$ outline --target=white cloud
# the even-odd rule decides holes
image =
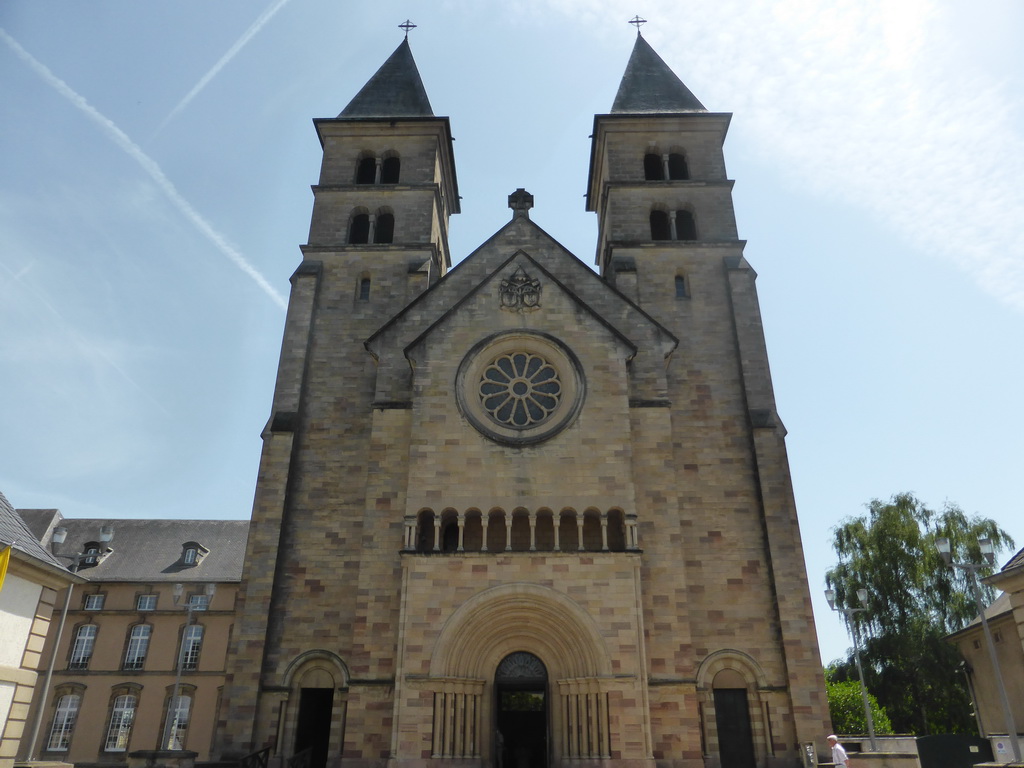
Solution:
[[[710,110],[726,109],[737,114],[732,131],[741,131],[762,150],[764,160],[810,191],[859,209],[901,234],[919,249],[956,265],[991,295],[1018,310],[1024,310],[1024,230],[1019,224],[1024,208],[1024,136],[1011,120],[1008,106],[1021,99],[976,64],[966,41],[956,36],[949,8],[932,0],[848,0],[826,4],[811,0],[694,0],[688,3],[660,0],[646,6],[644,35]],[[532,5],[587,23],[627,23],[635,7],[617,0],[538,0]]]

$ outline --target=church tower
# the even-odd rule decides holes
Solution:
[[[237,756],[267,747],[280,760],[307,754],[313,767],[484,766],[550,768],[592,763],[669,768],[770,768],[800,764],[805,747],[828,731],[826,703],[781,423],[776,413],[754,282],[737,233],[722,148],[730,115],[709,112],[639,35],[611,112],[595,117],[587,202],[599,220],[596,274],[531,220],[533,198],[522,188],[509,195],[510,221],[449,273],[447,225],[459,202],[448,119],[434,117],[406,40],[336,119],[315,121],[325,154],[307,244],[294,276],[271,418],[267,424],[220,727],[220,753]]]

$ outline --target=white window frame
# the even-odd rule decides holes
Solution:
[[[184,750],[190,721],[192,696],[182,694],[168,699],[168,717],[173,718],[169,731],[169,737],[164,749],[173,750]]]
[[[182,670],[187,671],[192,671],[198,669],[198,664],[201,652],[202,643],[204,635],[204,627],[200,624],[190,624],[185,627],[182,634],[182,645],[179,656]]]
[[[133,694],[123,694],[116,697],[112,705],[110,721],[104,743],[104,752],[122,752],[127,751],[137,708],[137,697]]]
[[[103,610],[105,602],[105,593],[93,593],[85,595],[83,606],[85,611],[98,611]]]
[[[188,596],[188,605],[191,606],[192,611],[204,611],[208,610],[210,602],[210,596],[204,593],[193,593]]]
[[[148,624],[137,624],[130,629],[129,639],[126,649],[123,664],[123,670],[141,670],[144,666],[152,631],[152,626]]]
[[[76,632],[68,662],[68,669],[87,669],[93,653],[98,632],[98,625],[89,623],[79,626]]]
[[[63,695],[58,699],[50,732],[47,742],[46,751],[53,752],[66,752],[69,748],[81,702],[81,695],[77,693],[69,693]]]
[[[158,595],[155,593],[147,593],[145,594],[138,594],[136,602],[136,610],[140,611],[155,611],[158,603]]]

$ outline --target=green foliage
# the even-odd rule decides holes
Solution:
[[[832,670],[826,670],[826,688],[833,731],[840,734],[867,734],[868,730],[859,681],[848,680],[838,681],[834,680]],[[875,696],[869,693],[868,700],[876,735],[893,734],[892,724],[884,708],[880,706]]]
[[[897,732],[921,735],[936,733],[974,733],[975,725],[956,649],[943,638],[966,625],[978,613],[966,572],[945,566],[934,544],[937,537],[949,537],[955,562],[983,562],[977,540],[990,537],[997,551],[1013,548],[1013,539],[992,520],[967,516],[958,506],[947,503],[939,513],[929,509],[911,494],[904,492],[887,501],[871,500],[867,515],[845,520],[835,531],[833,546],[840,562],[826,574],[826,583],[836,591],[837,608],[857,608],[856,591],[862,588],[868,590],[867,610],[853,614],[850,630],[860,634],[866,685],[888,714]],[[847,659],[834,664],[834,681],[858,680],[852,651]],[[993,589],[982,586],[986,604],[995,598]],[[992,569],[982,569],[979,576],[987,575]]]

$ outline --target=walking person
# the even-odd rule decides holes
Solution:
[[[839,768],[849,768],[849,759],[845,750],[842,745],[838,742],[838,737],[833,734],[827,735],[827,740],[832,752],[832,763]]]

